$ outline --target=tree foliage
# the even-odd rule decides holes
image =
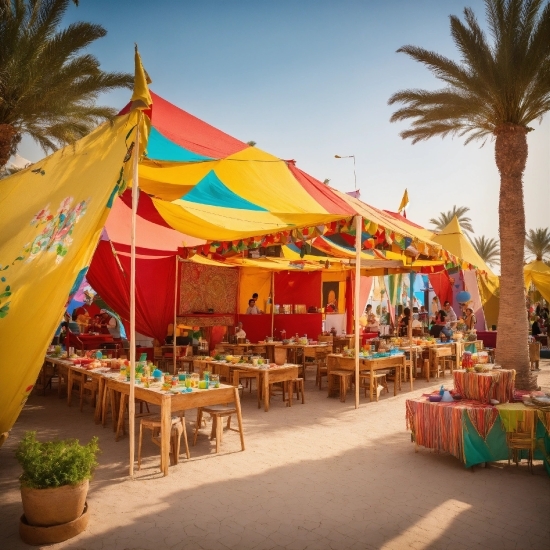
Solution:
[[[498,240],[494,238],[486,238],[484,235],[479,237],[474,237],[471,243],[478,254],[486,264],[493,266],[500,264],[500,246]]]
[[[486,13],[492,44],[488,40],[470,7],[464,9],[464,23],[455,15],[450,16],[451,35],[461,56],[459,63],[435,52],[411,45],[404,46],[398,50],[426,66],[446,86],[436,91],[409,89],[397,92],[388,100],[391,105],[398,103],[404,105],[392,114],[391,122],[409,120],[411,126],[399,134],[404,138],[410,138],[414,143],[434,137],[451,135],[466,136],[465,143],[492,136],[498,127],[511,124],[526,127],[533,121],[541,118],[550,108],[550,5],[543,0],[485,0]]]
[[[525,243],[525,247],[528,254],[534,256],[536,260],[541,261],[546,260],[548,255],[550,255],[550,231],[546,228],[539,228],[535,229],[530,229],[527,233]]]
[[[465,206],[457,207],[455,204],[450,211],[445,212],[441,212],[438,218],[431,218],[428,222],[435,226],[436,231],[442,231],[452,220],[456,216],[460,225],[463,230],[473,233],[474,232],[471,218],[466,215],[469,212],[470,208]]]
[[[123,87],[132,88],[134,75],[118,72],[105,72],[100,69],[99,61],[91,54],[83,52],[89,45],[107,33],[100,25],[83,22],[76,22],[63,29],[59,29],[60,23],[72,0],[0,0],[0,127],[4,126],[5,131],[0,132],[5,136],[11,127],[14,135],[9,137],[9,151],[0,152],[0,166],[5,164],[10,154],[15,154],[21,135],[28,134],[47,152],[74,141],[87,134],[99,123],[116,115],[116,109],[95,104],[99,94]]]

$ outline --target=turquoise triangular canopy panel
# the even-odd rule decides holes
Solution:
[[[195,153],[184,148],[171,141],[152,126],[150,133],[147,148],[147,158],[155,160],[173,162],[198,162],[214,160],[214,159]]]
[[[250,202],[231,191],[217,176],[213,170],[212,170],[186,194],[180,198],[183,200],[200,204],[245,210],[260,211],[267,211],[267,209]]]

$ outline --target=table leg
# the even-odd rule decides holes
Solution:
[[[411,355],[411,360],[409,366],[410,373],[409,371],[410,379],[410,390],[413,391],[413,365],[417,364],[416,363],[412,361],[412,357]],[[415,360],[416,362],[416,358],[415,356]]]
[[[102,375],[98,380],[99,384],[98,391],[98,395],[96,398],[96,405],[94,417],[95,424],[99,424],[102,420],[103,397],[105,390],[105,379]]]
[[[394,387],[394,396],[398,395],[397,394],[397,390],[398,386],[400,389],[401,381],[401,365],[400,365],[396,367],[396,369]]]
[[[374,371],[372,367],[370,368],[369,377],[369,384],[370,400],[372,403],[373,399],[373,393],[374,375]]]
[[[243,451],[245,450],[244,435],[242,421],[242,416],[240,399],[237,387],[234,391],[235,393],[235,406],[237,414],[237,418],[241,443],[241,450]]]
[[[171,431],[171,403],[169,395],[163,397],[161,405],[161,470],[164,476],[168,476]]]
[[[269,375],[267,372],[263,372],[263,387],[264,407],[264,411],[267,412],[269,411],[269,400],[270,396],[269,381]]]
[[[124,429],[124,418],[126,403],[127,395],[122,393],[120,397],[119,411],[118,415],[118,419],[116,431],[115,441],[118,442],[120,436],[120,432]]]
[[[72,369],[68,368],[67,371],[67,402],[68,406],[71,406],[72,397],[73,377],[73,373]]]

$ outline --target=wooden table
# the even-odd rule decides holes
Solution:
[[[67,383],[68,379],[68,367],[73,365],[72,361],[65,358],[61,358],[49,356],[45,356],[45,362],[49,363],[57,368],[57,372],[59,377],[58,391],[58,395],[61,399],[62,389],[61,379],[64,378]]]
[[[500,403],[506,403],[512,401],[515,383],[516,370],[493,369],[486,373],[469,372],[460,369],[453,372],[453,378],[455,389],[463,398],[479,401],[483,403],[488,403],[491,399],[495,399]]]
[[[237,370],[254,372],[259,374],[260,378],[260,386],[258,390],[263,398],[265,412],[269,412],[269,384],[277,382],[288,382],[298,377],[298,370],[301,365],[291,364],[287,364],[279,366],[272,366],[268,368],[263,368],[263,366],[255,366],[249,363],[231,363],[219,361],[195,361],[197,364],[202,377],[202,372],[207,369],[211,369],[211,372],[223,376],[229,381],[233,381],[233,372]]]
[[[245,363],[240,365],[239,363],[230,365],[233,370],[243,370],[257,372],[260,376],[260,381],[264,403],[264,411],[268,413],[269,409],[270,392],[269,385],[273,383],[281,382],[285,383],[297,379],[299,366],[295,364],[287,364],[279,366],[264,368]],[[291,404],[292,396],[291,389],[289,392],[289,404]]]
[[[242,415],[238,389],[232,386],[221,384],[219,388],[211,388],[207,390],[194,389],[190,393],[174,393],[161,391],[159,383],[158,387],[146,388],[140,385],[135,385],[135,398],[151,404],[159,405],[161,409],[161,470],[164,476],[168,475],[171,426],[171,418],[172,412],[183,411],[200,407],[225,404],[234,402],[236,407],[238,424],[240,429],[241,447],[244,452],[245,448],[244,438],[242,434]],[[122,423],[124,419],[125,408],[130,392],[130,384],[113,378],[109,378],[109,387],[121,394],[118,423]]]
[[[406,360],[404,355],[393,355],[388,357],[367,359],[369,358],[360,358],[359,371],[369,371],[370,393],[370,401],[374,401],[373,400],[374,371],[392,368],[396,368],[396,377],[394,385],[394,396],[397,395],[397,389],[401,384],[401,370],[406,364]],[[333,389],[330,374],[331,370],[346,370],[355,372],[355,357],[345,357],[339,354],[329,354],[327,357],[328,387],[328,395],[330,396]],[[411,390],[413,389],[412,376],[412,363],[410,363],[411,375]]]
[[[313,352],[313,355],[309,355],[314,358],[316,350],[328,350],[332,351],[332,345],[327,343],[315,344],[303,344],[293,343],[291,344],[277,344],[278,347],[289,350],[293,351],[293,355],[292,359],[294,364],[298,364],[297,358],[297,354],[298,350],[302,349],[302,362],[303,376],[305,380],[305,371],[306,359],[308,352]]]

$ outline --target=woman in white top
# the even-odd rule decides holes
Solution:
[[[246,311],[246,314],[260,314],[262,313],[260,309],[255,305],[255,300],[250,298],[248,307]]]

